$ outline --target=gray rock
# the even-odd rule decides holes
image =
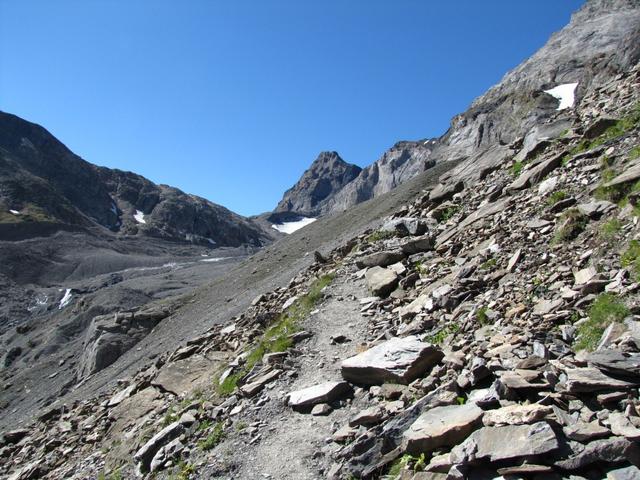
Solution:
[[[624,184],[627,183],[634,182],[640,178],[640,162],[636,162],[626,168],[623,173],[622,173],[603,185],[606,188]]]
[[[356,266],[361,269],[364,268],[377,266],[386,267],[401,261],[405,258],[405,254],[399,250],[395,250],[393,251],[385,251],[373,253],[356,259]]]
[[[608,418],[611,428],[611,430],[614,435],[621,436],[633,441],[637,441],[640,440],[640,429],[635,426],[623,413],[615,412],[611,412]]]
[[[555,466],[564,470],[572,471],[584,468],[594,463],[599,462],[613,464],[629,462],[637,465],[640,461],[640,447],[638,444],[621,437],[610,438],[592,441],[580,452],[570,458],[556,462]]]
[[[550,407],[538,404],[520,405],[517,404],[485,412],[483,419],[483,425],[488,426],[514,425],[533,424],[543,419],[548,415],[552,413],[552,409]]]
[[[440,447],[456,445],[462,441],[477,428],[481,425],[483,411],[473,403],[462,405],[454,405],[437,407],[427,411],[420,415],[404,434],[403,446],[405,451],[413,455],[430,452]]]
[[[635,480],[640,479],[640,469],[637,467],[632,465],[627,467],[619,468],[609,471],[606,478],[608,480]]]
[[[271,382],[280,376],[283,370],[274,369],[252,380],[248,383],[240,387],[240,392],[247,397],[251,397],[255,395],[264,388],[265,385]]]
[[[385,223],[381,228],[382,231],[391,232],[404,236],[408,235],[413,236],[424,235],[427,231],[427,224],[422,218],[408,217],[400,218],[393,219]]]
[[[617,350],[605,349],[591,353],[586,357],[588,362],[600,370],[613,375],[619,375],[625,377],[637,378],[640,379],[640,355],[636,354],[627,354]]]
[[[587,423],[583,422],[577,422],[570,425],[563,427],[563,431],[567,438],[580,442],[587,442],[595,439],[607,437],[611,434],[610,430],[600,425],[596,422],[591,422]]]
[[[455,447],[451,453],[451,461],[456,464],[471,464],[485,460],[495,462],[504,460],[525,459],[553,452],[560,447],[555,433],[545,421],[530,425],[491,427],[485,427],[475,432],[461,444]]]
[[[562,164],[562,160],[564,156],[564,151],[562,153],[544,161],[522,172],[506,189],[510,191],[515,191],[524,189],[532,186],[538,183],[551,172],[557,168]]]
[[[364,410],[360,412],[350,419],[349,426],[353,427],[360,426],[371,426],[380,423],[385,416],[385,412],[383,408],[379,406],[375,406]]]
[[[616,208],[616,205],[612,203],[605,200],[593,200],[587,203],[578,204],[577,207],[580,212],[585,215],[592,219],[598,219],[604,214]]]
[[[173,422],[156,434],[137,451],[134,456],[134,461],[138,463],[138,467],[141,472],[148,472],[152,460],[160,448],[179,436],[184,430],[184,426],[179,422]]]
[[[602,117],[597,119],[586,128],[582,136],[587,139],[593,139],[598,137],[604,133],[608,128],[614,126],[618,121],[618,119],[610,118],[606,117]]]
[[[398,276],[394,271],[380,267],[372,267],[366,271],[365,276],[368,286],[372,293],[377,296],[384,297],[388,296],[396,287],[398,283]]]
[[[286,396],[286,403],[294,409],[298,408],[307,407],[322,403],[330,403],[347,395],[352,390],[347,382],[339,381],[341,382],[328,382],[312,386],[304,389],[291,392]]]
[[[567,392],[572,393],[594,392],[606,390],[617,390],[634,387],[637,383],[616,379],[606,375],[596,368],[584,367],[586,368],[576,368],[567,370],[567,379],[565,383],[565,388]]]
[[[412,255],[418,253],[429,251],[433,250],[434,246],[434,239],[431,234],[427,234],[417,237],[413,238],[401,244],[400,247],[402,251],[405,255]]]
[[[406,384],[426,373],[429,369],[443,358],[444,354],[433,345],[419,341],[414,335],[402,338],[393,338],[364,352],[343,361],[341,367],[342,376],[346,380],[356,384],[377,385],[387,382]]]

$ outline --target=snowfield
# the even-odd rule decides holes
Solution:
[[[291,222],[286,222],[279,224],[273,224],[271,227],[283,233],[290,234],[302,228],[307,225],[316,221],[316,218],[303,218],[297,221]]]
[[[20,215],[20,212],[16,210],[11,209],[11,210],[8,211],[14,215]]]
[[[144,217],[145,217],[143,212],[139,210],[136,210],[136,212],[134,215],[134,219],[135,219],[137,223],[144,224],[146,224],[146,221]]]
[[[561,110],[573,107],[575,100],[575,90],[578,84],[576,81],[576,83],[562,84],[555,87],[549,90],[543,91],[551,95],[560,101],[560,103],[557,110]]]

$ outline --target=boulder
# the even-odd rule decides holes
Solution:
[[[391,250],[389,251],[385,251],[377,252],[357,258],[356,261],[356,266],[361,269],[363,268],[379,266],[380,267],[385,267],[401,261],[405,258],[405,254],[399,250]]]
[[[384,297],[388,296],[396,287],[398,283],[398,276],[394,271],[380,267],[373,267],[366,270],[365,277],[369,288],[374,295]]]
[[[520,405],[515,404],[494,410],[490,410],[486,412],[483,418],[483,423],[485,426],[516,425],[530,424],[535,423],[543,419],[548,415],[552,413],[551,407],[538,404]]]
[[[619,390],[634,387],[637,383],[616,379],[606,375],[596,368],[585,367],[581,368],[575,368],[567,370],[567,379],[565,383],[565,388],[568,393],[577,393],[594,392],[606,390]]]
[[[394,338],[346,360],[342,362],[341,369],[343,378],[353,383],[363,385],[377,385],[387,382],[393,382],[403,384],[407,384],[427,372],[434,365],[442,359],[444,355],[440,350],[431,344],[422,342],[414,335],[402,338]]]
[[[330,403],[347,395],[352,390],[347,382],[340,381],[338,382],[328,382],[312,386],[304,389],[291,392],[286,396],[286,401],[288,405],[295,409],[310,407],[317,404],[326,403]]]
[[[226,354],[219,352],[210,352],[206,356],[196,355],[174,362],[168,363],[161,368],[156,378],[152,381],[152,385],[157,387],[161,390],[179,396],[183,395],[210,382],[211,373],[217,370],[226,362],[227,358]]]
[[[605,200],[593,200],[586,203],[582,203],[577,205],[577,209],[584,215],[585,215],[591,219],[597,220],[604,214],[616,208],[616,205],[612,203]]]
[[[427,230],[427,224],[422,218],[408,217],[403,217],[390,220],[383,225],[381,229],[382,231],[395,233],[402,236],[414,236],[423,235]]]
[[[606,439],[596,440],[591,442],[581,451],[570,458],[556,462],[554,465],[561,469],[571,471],[584,468],[594,463],[603,463],[616,464],[624,462],[629,462],[633,464],[640,464],[640,446],[636,443],[621,437],[612,437]]]
[[[475,432],[462,443],[454,448],[451,453],[451,460],[456,464],[467,464],[485,460],[496,462],[506,460],[525,459],[550,453],[559,448],[558,440],[550,425],[545,422],[541,422],[531,425],[527,425],[492,427],[485,427]]]
[[[179,422],[173,422],[155,435],[140,448],[134,455],[134,461],[138,463],[139,471],[144,472],[149,471],[150,465],[152,460],[160,449],[171,441],[179,436],[184,430],[184,426]]]
[[[452,446],[456,445],[468,437],[481,423],[483,412],[478,406],[472,403],[462,405],[441,406],[428,410],[420,415],[404,434],[403,448],[406,452],[413,455],[429,452],[443,446]]]
[[[603,185],[606,189],[607,188],[627,183],[634,182],[640,178],[640,162],[636,162],[635,164],[631,165],[625,169],[622,173]]]
[[[418,253],[429,251],[433,250],[434,246],[434,239],[432,235],[428,234],[410,239],[400,245],[402,252],[406,255],[412,255]]]
[[[552,171],[560,166],[565,153],[564,152],[540,163],[522,172],[507,188],[508,191],[515,191],[525,189],[538,183],[548,175]]]

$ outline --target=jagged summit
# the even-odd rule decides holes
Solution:
[[[402,146],[395,145],[378,160],[362,170],[359,176],[331,195],[322,206],[320,213],[324,214],[342,211],[354,205],[385,193],[437,163],[453,160],[467,160],[462,168],[477,173],[503,161],[508,152],[504,147],[525,135],[533,126],[542,124],[557,116],[558,100],[543,92],[558,85],[577,82],[576,96],[578,100],[591,87],[599,85],[619,73],[626,71],[640,59],[640,42],[636,42],[640,32],[640,18],[639,3],[634,0],[590,0],[573,15],[569,24],[551,37],[547,43],[530,58],[506,74],[500,82],[472,102],[468,110],[454,117],[447,132],[434,142],[408,142]],[[556,127],[559,132],[567,126],[559,122]],[[571,117],[571,110],[566,110],[565,118]],[[469,177],[468,182],[477,180]]]
[[[300,179],[291,189],[287,190],[276,208],[276,212],[290,212],[313,217],[324,213],[324,207],[333,195],[358,176],[362,169],[356,165],[347,163],[334,151],[326,151],[320,153],[311,165],[304,173]]]

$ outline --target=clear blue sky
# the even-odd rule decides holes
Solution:
[[[322,150],[337,150],[346,161],[364,166],[373,162],[397,140],[439,136],[446,131],[451,116],[465,110],[470,102],[545,43],[550,34],[564,26],[583,0],[461,0],[457,1],[397,0],[224,0],[0,0],[0,109],[43,125],[76,153],[92,163],[137,172],[155,181],[172,185],[247,215],[270,210]]]

